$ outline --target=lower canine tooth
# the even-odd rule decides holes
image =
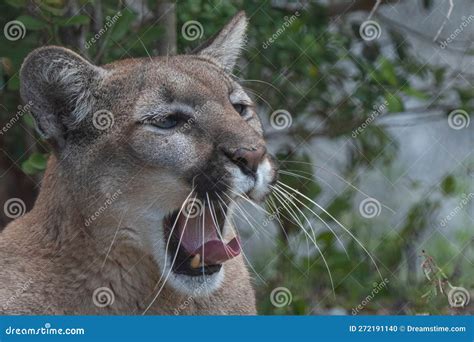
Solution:
[[[200,254],[196,254],[191,260],[190,264],[191,268],[195,269],[200,267],[201,261],[201,259]]]

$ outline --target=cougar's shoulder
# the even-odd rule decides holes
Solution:
[[[38,240],[34,228],[41,220],[30,213],[8,224],[0,234],[0,312],[4,314],[31,314],[35,312],[35,308],[45,308],[47,288],[51,282],[51,276],[44,276],[50,273],[52,268],[49,262],[45,257],[49,252],[48,246],[39,249]]]

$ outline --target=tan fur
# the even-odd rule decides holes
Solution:
[[[227,73],[231,70],[238,50],[234,44],[242,44],[246,21],[244,14],[240,12],[199,55],[123,60],[101,67],[93,66],[76,54],[63,48],[49,47],[36,50],[27,57],[22,68],[22,95],[25,101],[33,100],[33,112],[40,131],[51,144],[53,149],[35,206],[29,213],[9,224],[0,235],[0,312],[6,314],[143,314],[162,284],[158,282],[163,271],[153,254],[158,247],[153,240],[159,227],[157,217],[179,207],[191,190],[190,180],[202,179],[201,190],[222,180],[232,183],[234,178],[225,170],[233,163],[221,152],[264,145],[260,123],[255,114],[248,122],[238,115],[229,101],[229,94],[240,89]],[[217,290],[204,296],[182,293],[166,283],[147,314],[256,314],[255,300],[250,277],[243,259],[239,256],[224,263],[224,280]],[[162,105],[191,104],[195,108],[205,108],[197,117],[191,129],[178,134],[156,133],[150,126],[136,124],[140,117]],[[114,114],[114,125],[107,130],[101,131],[92,126],[92,114],[102,108]],[[102,287],[112,289],[115,298],[112,304],[102,307],[94,304],[93,292]],[[119,193],[96,220],[86,220],[115,193]],[[221,45],[231,41],[232,49]],[[225,56],[227,49],[232,55]]]

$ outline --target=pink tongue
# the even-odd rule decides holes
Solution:
[[[193,217],[190,214],[188,218],[181,212],[176,227],[177,231],[176,236],[181,239],[181,246],[191,255],[200,254],[205,264],[210,265],[220,264],[240,254],[240,242],[236,236],[230,242],[226,243],[221,240],[215,223],[207,206],[201,215]]]

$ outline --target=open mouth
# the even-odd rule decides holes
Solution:
[[[183,210],[177,210],[167,216],[164,221],[165,240],[169,242],[168,252],[172,262],[172,269],[174,273],[190,276],[195,276],[212,275],[220,270],[224,262],[239,255],[241,250],[239,238],[236,236],[227,241],[223,237],[227,214],[225,209],[221,206],[213,203],[209,206],[200,204],[204,203],[198,199],[191,199],[183,206]]]

